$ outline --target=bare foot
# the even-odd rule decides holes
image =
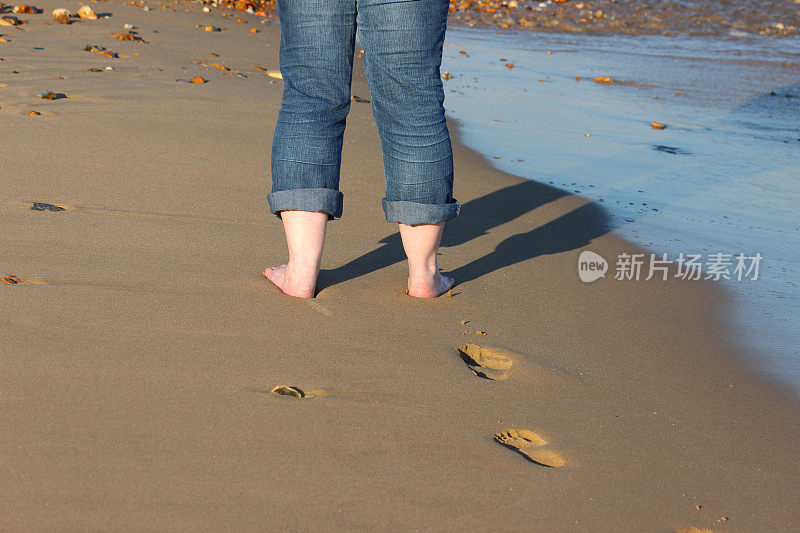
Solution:
[[[280,290],[287,295],[300,298],[314,298],[316,279],[316,273],[302,275],[295,272],[285,264],[278,267],[268,267],[264,272],[264,276],[268,279]]]
[[[435,272],[421,275],[410,275],[408,281],[408,295],[419,298],[435,298],[449,291],[455,284],[455,279],[439,274],[438,269]]]

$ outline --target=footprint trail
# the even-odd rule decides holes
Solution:
[[[472,344],[466,344],[458,349],[460,356],[474,374],[485,379],[492,380],[506,380],[509,376],[510,370],[513,365],[514,358],[511,352],[498,348],[483,346]]]
[[[516,451],[531,461],[540,465],[555,468],[563,466],[566,462],[562,455],[555,451],[543,448],[548,442],[536,433],[526,429],[511,429],[495,434],[494,439],[499,443],[507,447]]]

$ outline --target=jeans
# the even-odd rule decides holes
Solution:
[[[455,218],[461,206],[452,196],[453,180],[452,148],[443,106],[444,94],[440,71],[449,2],[445,0],[277,0],[277,10],[281,28],[280,65],[284,86],[271,152],[272,190],[268,197],[271,212],[279,217],[282,210],[327,212],[331,220],[342,216],[343,195],[339,190],[341,155],[346,119],[351,103],[351,83],[356,32],[363,47],[365,76],[369,85],[372,109],[381,140],[386,188],[382,203],[387,221],[408,224],[434,224]]]

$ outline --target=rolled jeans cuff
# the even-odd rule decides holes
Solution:
[[[399,222],[406,225],[429,224],[436,224],[450,220],[454,218],[459,214],[461,206],[454,198],[450,203],[440,204],[428,204],[406,201],[389,201],[383,198],[382,202],[387,222]]]
[[[294,189],[271,192],[267,196],[270,212],[280,218],[280,211],[293,210],[315,212],[326,212],[329,216],[329,220],[338,219],[342,216],[343,202],[343,194],[338,190],[323,188],[311,188],[307,189]]]

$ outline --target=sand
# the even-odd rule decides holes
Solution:
[[[354,103],[349,118],[342,173],[345,216],[331,225],[317,299],[299,301],[281,295],[260,273],[285,259],[282,228],[267,210],[268,152],[282,84],[253,67],[277,68],[278,27],[242,13],[243,24],[188,4],[152,4],[152,12],[119,2],[91,3],[101,20],[45,25],[53,8],[79,6],[45,0],[21,31],[1,26],[0,103],[4,171],[0,175],[0,274],[18,276],[22,284],[0,284],[0,530],[332,530],[380,528],[391,530],[673,531],[691,527],[724,531],[790,531],[800,518],[799,405],[788,391],[757,376],[722,324],[728,298],[710,283],[672,281],[580,283],[576,258],[587,248],[606,257],[639,249],[608,230],[602,207],[558,189],[502,173],[459,143],[455,124],[456,197],[464,205],[461,216],[448,224],[440,263],[459,283],[451,296],[423,302],[404,295],[405,267],[396,228],[383,221],[380,146],[368,103]],[[505,380],[484,379],[470,370],[457,349],[467,343],[496,347],[513,361]],[[544,467],[494,439],[507,430],[535,432],[565,464],[557,468]],[[147,43],[117,41],[107,36],[131,22]],[[113,60],[82,48],[96,43],[121,55]],[[282,384],[309,393],[303,398],[269,392]],[[358,65],[353,93],[369,95]],[[64,211],[31,210],[33,201],[62,206]],[[36,97],[47,90],[68,96],[51,102]],[[204,85],[174,82],[196,76],[209,80]],[[244,78],[193,61],[224,65]],[[196,24],[212,24],[226,31],[204,32]]]

